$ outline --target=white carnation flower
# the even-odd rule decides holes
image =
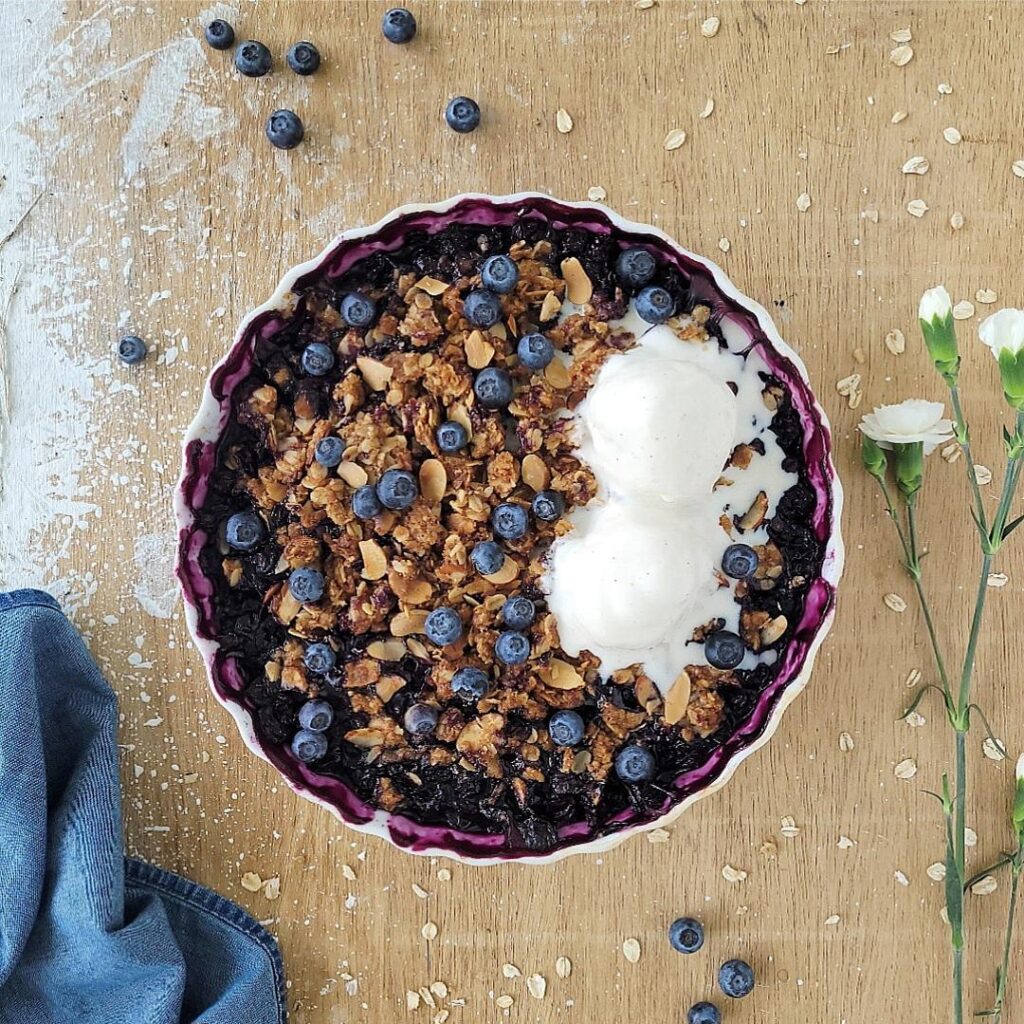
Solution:
[[[930,322],[936,317],[941,321],[952,314],[952,304],[950,296],[946,288],[941,285],[928,290],[922,295],[919,306],[919,317],[922,321]]]
[[[859,429],[884,449],[891,450],[897,445],[922,442],[924,454],[929,454],[939,445],[953,437],[953,426],[951,421],[944,417],[944,406],[940,403],[917,399],[908,399],[901,403],[877,407],[862,419]]]
[[[986,318],[979,327],[979,332],[982,342],[990,348],[997,359],[1003,351],[1015,356],[1024,350],[1024,310],[1005,308]]]

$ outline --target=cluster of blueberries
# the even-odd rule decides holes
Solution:
[[[742,998],[752,993],[755,983],[754,971],[749,964],[739,959],[729,959],[720,966],[718,974],[718,985],[725,996],[735,999]],[[703,946],[705,937],[703,925],[693,918],[683,917],[671,922],[668,933],[670,944],[677,951],[684,954],[696,954]],[[692,1005],[687,1014],[687,1024],[721,1024],[721,1012],[712,1002],[702,1001]]]

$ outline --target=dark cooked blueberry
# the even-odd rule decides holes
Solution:
[[[205,38],[209,46],[217,50],[226,50],[233,45],[235,38],[234,30],[229,23],[221,19],[215,19],[205,28]]]
[[[414,15],[408,10],[404,8],[392,8],[384,13],[381,27],[384,37],[390,42],[397,44],[404,44],[410,42],[416,34],[417,25]]]
[[[378,482],[376,490],[377,496],[382,505],[389,509],[401,511],[410,508],[418,496],[418,486],[415,477],[407,471],[395,469],[389,469],[383,474]]]
[[[451,688],[454,695],[467,702],[474,702],[480,700],[488,690],[489,680],[487,674],[481,669],[474,667],[465,667],[456,671],[451,682]]]
[[[700,922],[691,918],[683,917],[673,921],[669,928],[668,935],[671,946],[678,952],[689,954],[696,953],[704,944],[704,929]]]
[[[548,729],[552,742],[558,747],[570,747],[578,745],[582,741],[584,734],[584,723],[582,718],[576,711],[564,709],[556,712],[549,718]]]
[[[376,488],[372,485],[367,484],[356,489],[352,496],[351,506],[353,513],[357,518],[366,520],[375,518],[383,512],[383,506],[377,496]]]
[[[293,597],[302,604],[306,604],[316,602],[323,596],[325,583],[323,575],[317,570],[308,567],[293,570],[288,580],[288,588]]]
[[[457,96],[450,100],[445,111],[445,119],[450,128],[458,133],[462,134],[471,132],[479,126],[481,115],[479,106],[473,99],[463,96]]]
[[[687,1024],[721,1024],[721,1013],[715,1005],[706,1001],[702,1001],[691,1006],[687,1015]]]
[[[322,342],[312,342],[303,350],[301,360],[303,369],[312,376],[322,376],[329,372],[334,365],[335,359],[334,353],[329,346]]]
[[[405,730],[412,736],[421,737],[433,732],[436,727],[439,716],[438,710],[433,706],[422,703],[413,703],[405,713],[403,721]]]
[[[361,293],[352,292],[345,295],[340,305],[340,311],[343,318],[350,326],[360,328],[370,327],[376,317],[376,305],[374,301]]]
[[[316,445],[314,455],[316,462],[329,468],[338,466],[341,462],[345,446],[343,441],[337,436],[330,435],[322,438]]]
[[[731,959],[722,964],[718,977],[719,985],[723,993],[730,998],[742,998],[750,994],[753,990],[755,983],[754,971],[748,963],[739,959]]]
[[[234,60],[237,69],[243,76],[256,78],[264,76],[271,70],[273,61],[271,53],[265,45],[260,42],[252,40],[242,42],[236,50]]]
[[[471,561],[478,572],[484,575],[491,575],[498,572],[504,564],[505,556],[500,546],[495,541],[482,541],[473,547],[470,554]]]
[[[620,779],[628,783],[637,783],[649,780],[653,777],[655,768],[655,759],[653,754],[644,747],[637,744],[631,744],[618,751],[614,762],[615,770]]]
[[[506,407],[511,401],[513,396],[513,384],[507,371],[497,367],[488,367],[480,371],[474,382],[474,393],[480,404],[486,408],[493,409]]]
[[[307,41],[301,41],[294,44],[287,53],[286,58],[289,67],[297,74],[304,76],[312,75],[319,67],[321,62],[320,53],[315,45]]]
[[[488,257],[481,266],[480,273],[483,287],[495,293],[506,294],[512,291],[519,278],[519,271],[515,262],[508,255],[498,254]]]
[[[535,371],[540,371],[546,368],[552,360],[554,353],[553,343],[543,334],[536,332],[524,335],[519,341],[517,347],[517,352],[520,362],[529,369]]]
[[[144,340],[140,337],[133,335],[127,335],[120,339],[117,346],[117,356],[125,365],[132,365],[140,362],[146,357],[148,349]]]
[[[246,552],[251,551],[265,539],[266,531],[262,520],[255,512],[239,512],[228,518],[225,528],[225,539],[229,546],[237,551]]]
[[[492,526],[496,534],[503,539],[510,540],[519,540],[526,534],[529,523],[529,517],[525,507],[509,502],[498,505],[494,510],[491,517]]]
[[[536,612],[534,602],[528,598],[520,595],[511,597],[506,600],[502,608],[502,620],[510,628],[514,630],[525,630],[534,622]]]
[[[616,260],[615,269],[616,274],[622,284],[632,288],[638,288],[647,284],[654,275],[656,268],[656,261],[652,254],[643,248],[627,248],[622,251]]]
[[[437,428],[436,439],[439,449],[445,453],[455,453],[465,448],[469,440],[469,433],[462,424],[454,421],[446,421]]]
[[[295,735],[291,744],[291,751],[297,759],[305,763],[310,763],[320,759],[326,754],[328,747],[327,737],[321,732],[316,732],[302,728]]]
[[[736,579],[743,579],[753,574],[758,565],[758,556],[754,549],[747,545],[738,543],[728,546],[723,555],[721,563],[723,571],[729,576]]]
[[[533,499],[532,504],[533,513],[537,518],[547,522],[553,522],[560,518],[564,512],[565,504],[563,496],[558,492],[551,490],[545,490],[537,493]]]
[[[285,109],[280,109],[273,112],[268,119],[265,130],[267,138],[275,148],[286,150],[294,149],[304,139],[304,127],[300,118],[292,111]]]
[[[650,286],[643,289],[635,298],[635,308],[638,315],[647,322],[653,324],[663,323],[673,316],[675,304],[673,299],[669,292],[662,288],[655,286]]]
[[[439,646],[444,646],[454,643],[462,636],[463,630],[461,618],[453,608],[447,607],[440,607],[431,611],[427,616],[424,626],[424,631],[429,640]]]
[[[712,666],[721,669],[733,669],[742,662],[745,655],[745,646],[743,640],[735,633],[725,630],[720,630],[708,635],[705,640],[705,657]]]
[[[333,708],[326,700],[309,700],[299,709],[298,720],[302,727],[313,732],[323,732],[327,730],[333,721],[334,715]]]
[[[529,639],[522,633],[515,631],[507,631],[500,634],[495,644],[495,656],[505,664],[510,665],[520,664],[526,661],[529,655],[531,647]]]
[[[487,328],[495,324],[501,319],[502,313],[501,301],[494,292],[483,289],[474,289],[466,297],[464,301],[464,314],[471,323],[479,327]]]
[[[306,649],[304,657],[304,664],[309,670],[318,674],[324,674],[330,671],[336,665],[336,655],[332,647],[324,642],[316,642],[309,645]]]

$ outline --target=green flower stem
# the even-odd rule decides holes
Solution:
[[[954,413],[957,436],[967,464],[966,468],[969,484],[973,498],[975,513],[980,527],[983,531],[987,529],[987,522],[983,499],[974,468],[975,464],[969,434],[960,399],[959,388],[954,384],[950,389],[951,405]]]
[[[1018,852],[1012,862],[1012,870],[1011,886],[1007,921],[1001,965],[998,973],[997,984],[993,1013],[995,1024],[1000,1024],[1002,1016],[1007,986],[1009,959],[1011,951],[1020,876],[1023,865]]]
[[[908,572],[914,583],[919,603],[926,626],[943,689],[948,701],[951,697],[949,679],[930,608],[923,586],[920,565],[920,553],[918,542],[915,504],[910,504],[907,510],[909,530]]]

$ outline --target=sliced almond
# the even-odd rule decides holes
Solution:
[[[354,746],[364,749],[368,749],[382,745],[384,741],[384,735],[382,731],[375,728],[368,727],[353,730],[345,734],[344,739]]]
[[[542,322],[550,320],[558,315],[562,307],[562,300],[552,291],[548,292],[543,301],[540,312],[540,318]]]
[[[416,282],[415,287],[420,289],[430,295],[435,297],[444,293],[447,289],[450,286],[444,282],[429,276],[425,276]]]
[[[544,370],[545,378],[554,388],[561,390],[567,389],[570,386],[571,380],[567,366],[558,358],[555,356]]]
[[[495,353],[495,348],[486,339],[481,330],[474,330],[467,337],[464,345],[469,366],[474,369],[482,369],[490,363]]]
[[[555,689],[566,690],[582,688],[586,683],[575,667],[569,663],[558,659],[552,659],[539,674],[546,684]]]
[[[390,625],[390,630],[393,636],[400,637],[423,633],[425,623],[428,612],[419,610],[401,611],[392,618]]]
[[[351,462],[342,462],[338,467],[338,473],[339,477],[352,487],[360,487],[365,485],[368,481],[368,476],[365,469],[357,463]]]
[[[406,646],[401,640],[394,639],[383,641],[376,641],[368,645],[366,652],[371,657],[383,661],[399,661],[407,652]]]
[[[583,305],[591,300],[593,292],[593,285],[578,258],[571,257],[561,261],[561,272],[566,284],[566,295],[569,301],[578,305]]]
[[[380,361],[365,356],[361,356],[356,359],[357,366],[366,382],[372,390],[379,391],[384,390],[393,377],[393,369]]]
[[[482,577],[495,586],[502,586],[515,580],[519,573],[519,565],[514,559],[506,557],[505,561],[502,566],[496,573]]]
[[[677,678],[665,699],[664,718],[668,724],[673,725],[679,722],[685,715],[691,692],[691,682],[688,674],[684,669]]]
[[[298,614],[302,606],[287,588],[282,597],[278,607],[277,614],[278,620],[287,625],[291,623]]]
[[[538,492],[546,488],[550,481],[550,471],[542,458],[534,453],[529,453],[523,458],[521,470],[522,479],[533,491]]]
[[[375,687],[377,695],[385,704],[400,690],[406,685],[406,680],[400,676],[394,675],[384,675],[378,681]]]
[[[760,638],[762,646],[768,646],[780,639],[785,632],[788,626],[788,621],[785,615],[779,615],[774,618],[761,629],[760,634]]]
[[[427,459],[421,466],[419,473],[419,481],[421,494],[428,502],[439,503],[444,496],[447,486],[447,474],[443,463],[436,459]]]
[[[359,542],[360,553],[363,559],[364,565],[361,575],[365,580],[378,580],[387,574],[387,559],[383,550],[376,541],[371,539]]]
[[[741,530],[748,531],[756,529],[764,522],[767,513],[768,501],[766,492],[761,490],[750,507],[737,524]]]

